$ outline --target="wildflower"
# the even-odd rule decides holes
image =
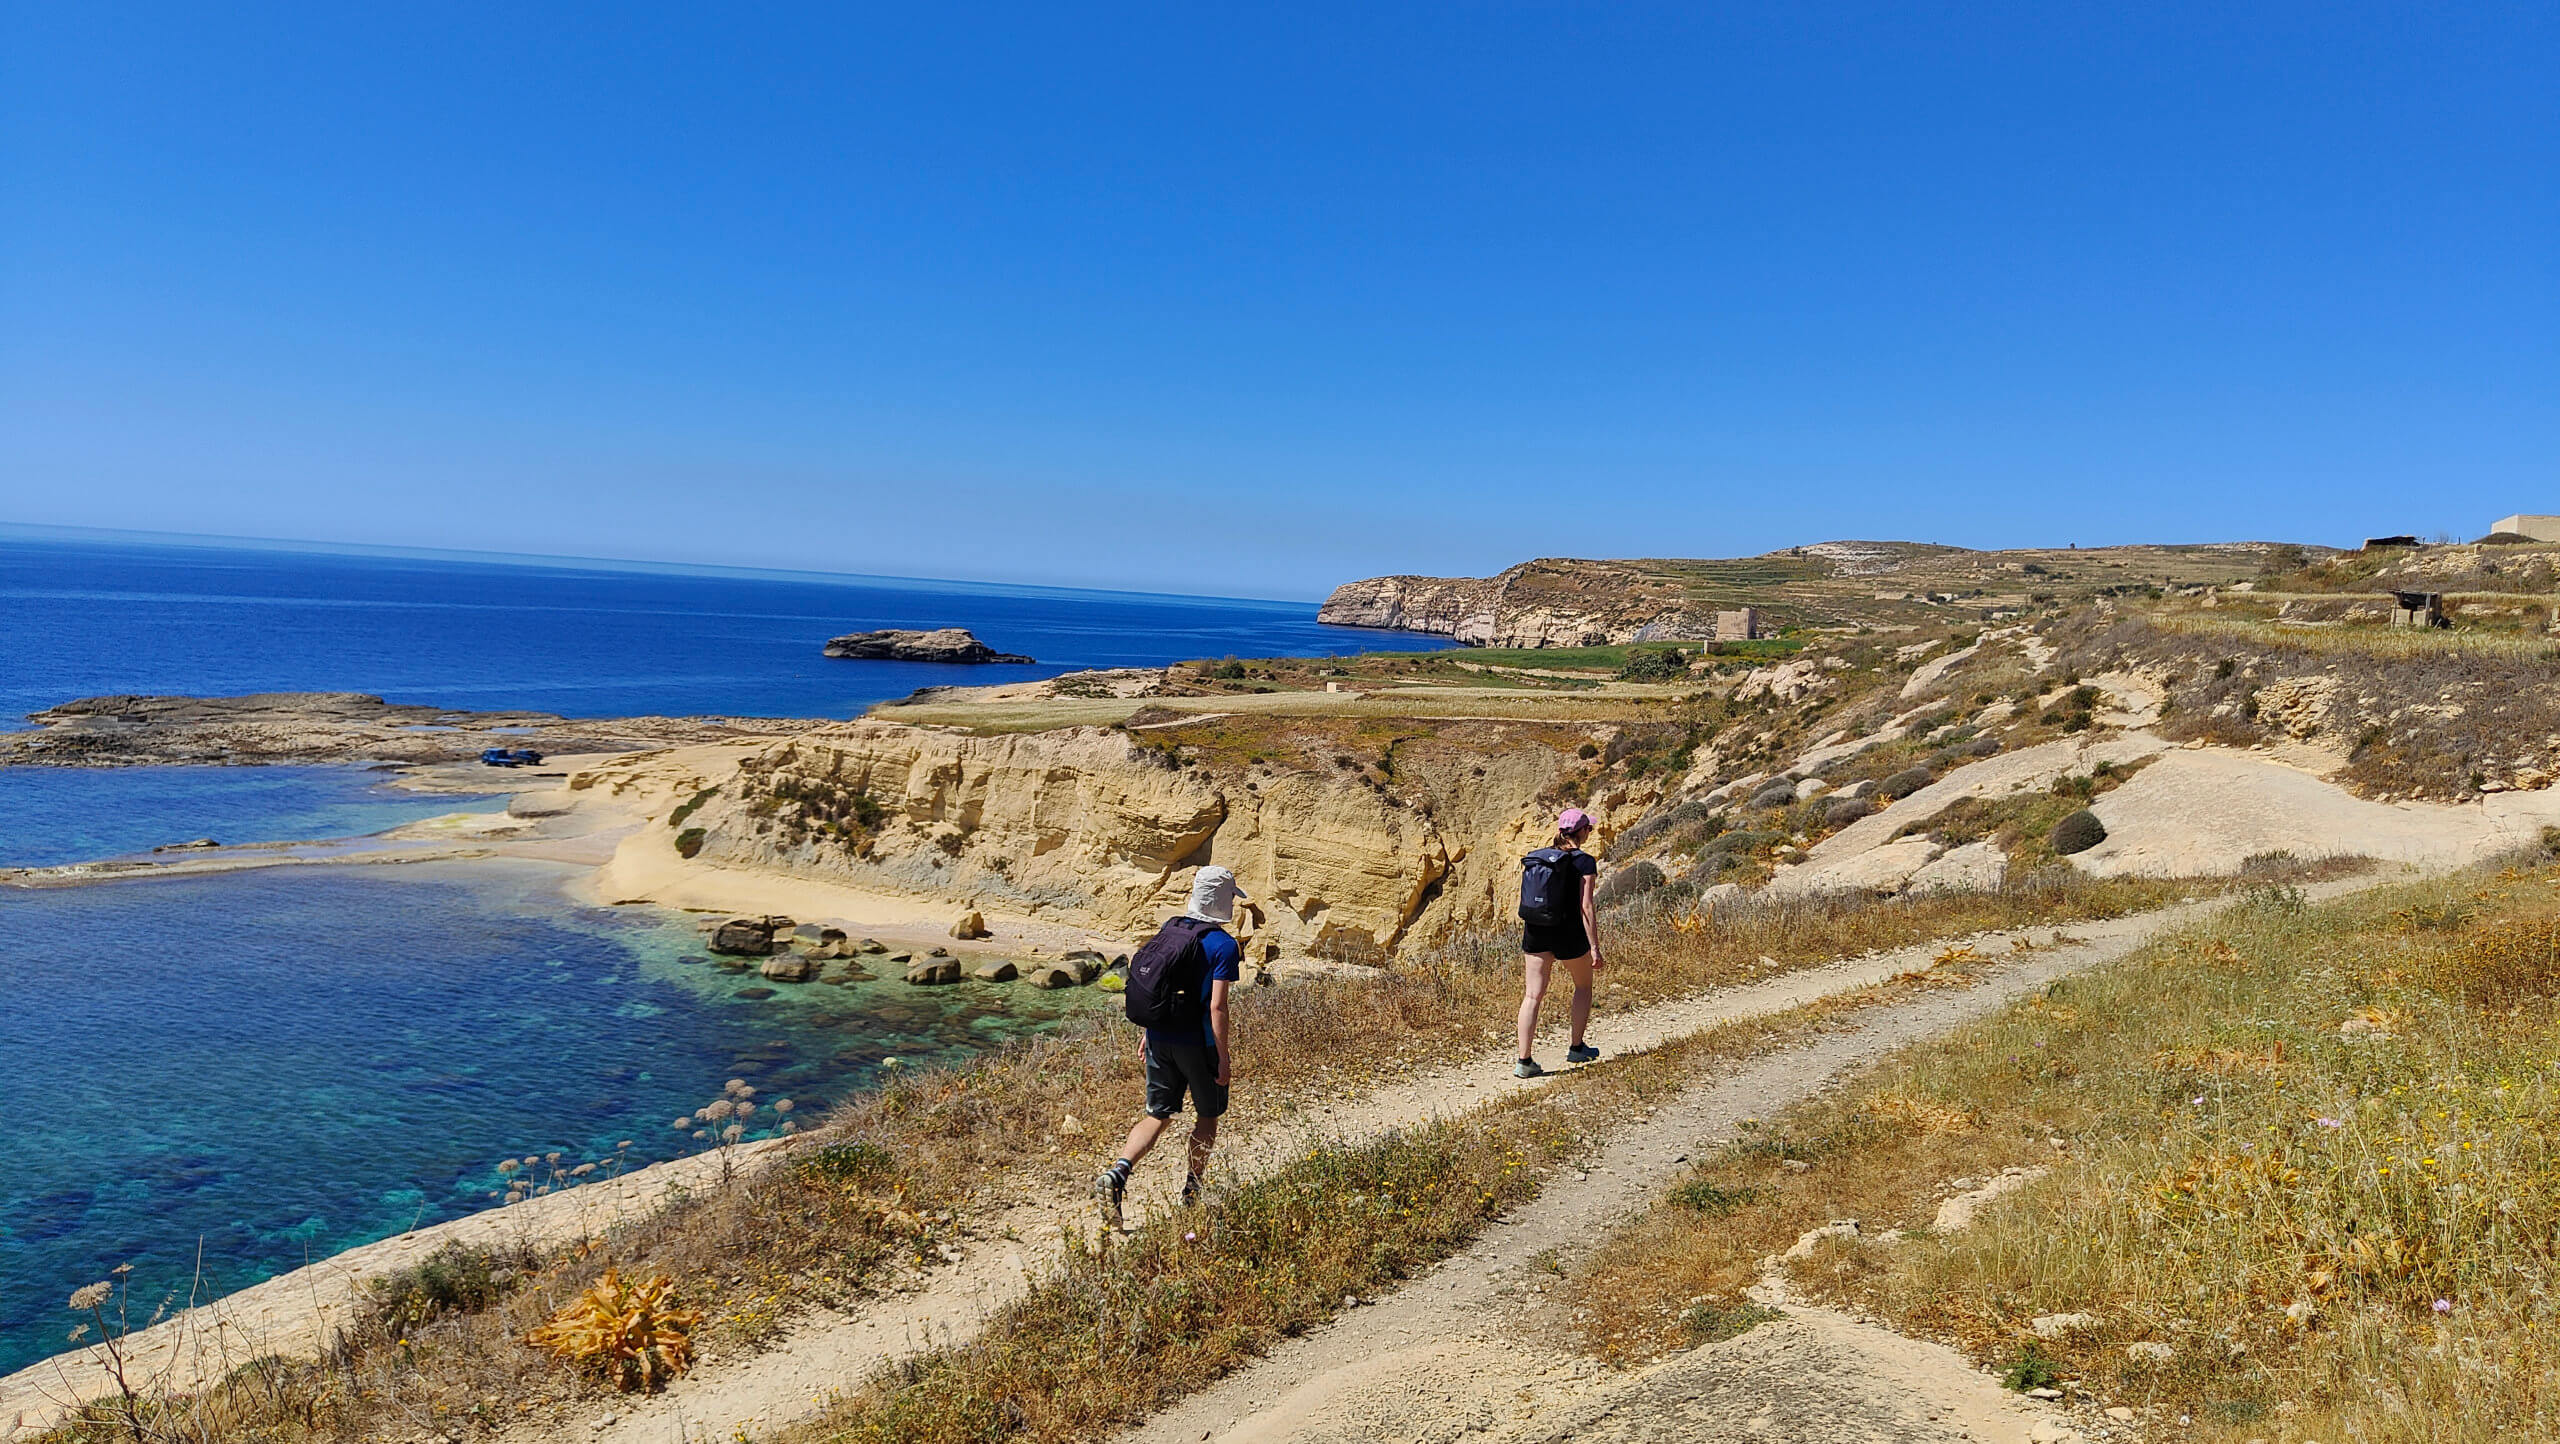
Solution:
[[[113,1285],[105,1280],[81,1287],[70,1295],[67,1307],[75,1311],[85,1311],[97,1309],[112,1297]]]
[[[66,1334],[66,1341],[76,1343],[80,1342],[86,1337],[89,1327],[86,1323],[76,1326]]]
[[[2446,1298],[2437,1298],[2432,1306],[2434,1312],[2438,1314],[2451,1314],[2453,1307],[2451,1300]]]
[[[677,1118],[672,1121],[671,1127],[678,1131],[684,1131],[691,1127],[694,1121],[691,1116]]]
[[[795,1105],[792,1099],[784,1098],[774,1102],[773,1107],[779,1113],[787,1114],[794,1110]]]
[[[1196,1232],[1186,1232],[1184,1237],[1186,1242],[1194,1242],[1198,1239]]]
[[[2340,1120],[2323,1116],[2314,1120],[2317,1125],[2329,1129],[2337,1129],[2343,1126]]]

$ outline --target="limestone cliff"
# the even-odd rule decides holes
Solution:
[[[1336,589],[1319,610],[1319,621],[1332,624],[1392,628],[1449,636],[1466,645],[1512,648],[1574,647],[1642,640],[1691,639],[1713,635],[1713,614],[1692,607],[1678,585],[1641,566],[1618,562],[1544,559],[1514,566],[1488,579],[1389,576],[1350,583]]]
[[[682,821],[700,832],[700,864],[774,871],[935,897],[1137,937],[1179,906],[1190,868],[1213,861],[1233,867],[1263,913],[1250,938],[1255,957],[1311,955],[1370,961],[1511,916],[1518,854],[1537,843],[1555,798],[1581,764],[1576,749],[1610,729],[1506,722],[1399,722],[1390,734],[1310,731],[1307,724],[1228,720],[1131,732],[1083,727],[995,737],[867,720],[818,729],[753,753]],[[1575,799],[1637,812],[1651,799]]]

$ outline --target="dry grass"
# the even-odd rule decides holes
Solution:
[[[2079,1398],[2163,1407],[2196,1420],[2194,1437],[2470,1441],[2560,1434],[2560,1324],[2547,1289],[2560,1265],[2560,1008],[2560,873],[2548,870],[2415,886],[2316,909],[2275,888],[2201,929],[2042,995],[1956,1037],[1909,1049],[1844,1094],[1807,1105],[1711,1160],[1692,1181],[1691,1198],[1748,1200],[1705,1228],[1696,1209],[1667,1201],[1607,1247],[1579,1288],[1595,1349],[1634,1358],[1686,1342],[1683,1313],[1729,1302],[1766,1255],[1829,1218],[1861,1217],[1868,1242],[1827,1249],[1798,1271],[1798,1286],[1859,1303],[1992,1362],[2048,1370]],[[2041,1161],[2054,1171],[1954,1235],[1871,1242],[1894,1228],[1926,1229],[1950,1179]],[[2032,1339],[2029,1318],[2072,1311],[2095,1315],[2097,1330],[2057,1342]],[[2169,1347],[2166,1360],[2128,1355],[2134,1343]]]
[[[812,1306],[849,1306],[934,1264],[935,1244],[1008,1195],[1077,1191],[1136,1110],[1140,1066],[1137,1031],[1104,1017],[1006,1048],[960,1068],[920,1071],[840,1107],[795,1148],[793,1165],[757,1170],[590,1247],[539,1259],[441,1263],[488,1285],[425,1281],[435,1306],[417,1307],[418,1287],[387,1292],[385,1317],[326,1362],[266,1362],[195,1398],[161,1402],[159,1439],[249,1438],[332,1444],[401,1431],[462,1434],[525,1420],[559,1422],[603,1385],[524,1346],[524,1337],[612,1270],[675,1279],[673,1304],[703,1313],[696,1335],[725,1349],[758,1347]],[[1481,1055],[1508,1037],[1519,991],[1514,939],[1500,936],[1449,946],[1371,982],[1322,982],[1246,991],[1237,999],[1241,1107],[1257,1113],[1361,1092],[1417,1068]],[[1600,1019],[1656,1001],[1863,953],[1983,930],[2122,914],[2181,896],[2186,889],[2152,882],[2085,882],[1875,904],[1842,898],[1743,910],[1703,922],[1637,908],[1607,924],[1612,961],[1596,1011]],[[126,1437],[94,1420],[59,1433],[63,1441]]]
[[[1491,1218],[1534,1195],[1558,1166],[1588,1154],[1626,1115],[1678,1095],[1710,1063],[1766,1051],[1896,992],[1888,987],[1766,1019],[1726,1025],[1595,1070],[1564,1075],[1538,1094],[1507,1097],[1464,1115],[1360,1145],[1322,1145],[1267,1178],[1213,1192],[1206,1207],[1167,1215],[1098,1248],[1072,1236],[1059,1272],[995,1315],[971,1343],[933,1351],[885,1370],[849,1400],[786,1439],[955,1444],[1000,1437],[1034,1444],[1105,1437],[1173,1400],[1203,1388],[1278,1342],[1327,1322],[1346,1298],[1385,1288],[1465,1246]]]

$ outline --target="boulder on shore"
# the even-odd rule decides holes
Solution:
[[[931,630],[887,629],[841,636],[826,641],[822,654],[831,658],[967,664],[1031,664],[1035,660],[1025,655],[999,653],[963,628],[943,628]]]
[[[759,969],[761,976],[768,980],[780,982],[801,983],[809,981],[817,967],[808,957],[786,951],[766,958]]]
[[[1090,979],[1081,978],[1073,968],[1057,964],[1037,966],[1023,977],[1032,986],[1046,990],[1054,990],[1077,986]]]
[[[947,957],[920,961],[909,966],[903,978],[908,984],[923,985],[935,985],[957,983],[961,976],[961,968],[957,959]]]
[[[1019,969],[1012,961],[998,960],[980,965],[970,973],[977,981],[994,983],[1011,981],[1019,977]]]
[[[990,934],[979,911],[972,910],[955,921],[949,930],[949,936],[959,940],[974,940],[987,938]]]
[[[774,952],[775,929],[769,919],[737,918],[721,924],[712,934],[709,944],[711,952],[733,956],[766,956]]]

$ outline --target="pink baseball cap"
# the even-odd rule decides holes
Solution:
[[[1574,833],[1592,825],[1592,818],[1581,809],[1568,808],[1559,815],[1556,825],[1556,830],[1561,833]]]

